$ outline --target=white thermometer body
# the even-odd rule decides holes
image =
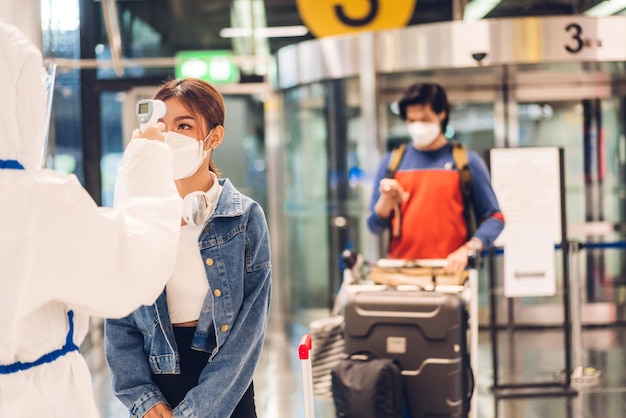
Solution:
[[[137,118],[140,124],[140,131],[143,132],[147,127],[152,126],[157,123],[159,119],[163,118],[166,114],[167,110],[165,103],[160,100],[155,100],[145,99],[137,102],[136,111]]]

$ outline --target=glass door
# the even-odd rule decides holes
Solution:
[[[364,226],[363,215],[365,211],[363,186],[364,176],[362,162],[366,153],[360,141],[361,127],[357,83],[355,79],[326,81],[290,89],[284,93],[284,126],[283,139],[284,165],[283,232],[285,238],[284,253],[286,277],[281,280],[289,289],[285,292],[288,309],[295,317],[291,323],[300,326],[308,324],[311,320],[327,316],[342,278],[343,263],[340,256],[344,249],[359,248]]]
[[[583,303],[582,314],[583,323],[605,324],[623,320],[624,292],[626,284],[623,279],[626,260],[623,253],[624,229],[624,200],[626,196],[624,170],[626,159],[624,120],[624,97],[608,98],[588,98],[569,100],[542,100],[520,101],[517,106],[517,116],[519,123],[519,146],[557,146],[564,149],[565,173],[565,200],[567,216],[568,237],[590,246],[581,253],[580,267]],[[518,314],[521,321],[542,316],[531,314],[532,308],[528,306]]]
[[[626,154],[624,122],[626,87],[626,75],[622,65],[610,63],[576,64],[572,63],[519,66],[511,69],[509,119],[513,121],[509,134],[519,146],[558,146],[564,150],[566,224],[568,239],[581,242],[583,246],[579,259],[580,284],[582,291],[581,315],[583,324],[605,325],[623,321],[625,304],[623,275],[625,271],[624,236],[626,218],[624,208],[626,180],[624,173]],[[524,302],[516,314],[520,321],[536,323],[559,323],[562,319],[562,310],[554,303],[536,300]],[[562,280],[560,267],[557,267],[557,282]]]

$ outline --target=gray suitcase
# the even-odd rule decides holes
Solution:
[[[467,347],[468,316],[464,301],[458,294],[408,290],[353,290],[345,307],[345,350],[348,355],[366,350],[377,356],[396,359],[400,364],[404,381],[405,393],[411,418],[452,417],[466,417],[469,411],[471,394],[473,390],[473,379]]]

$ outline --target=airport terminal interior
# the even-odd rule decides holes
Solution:
[[[395,105],[405,88],[415,82],[437,82],[446,88],[451,106],[446,136],[476,151],[487,163],[505,218],[513,225],[527,225],[548,244],[540,268],[547,267],[545,287],[521,290],[512,285],[507,262],[536,262],[524,253],[535,241],[510,246],[515,230],[482,257],[470,295],[475,390],[471,418],[625,418],[626,412],[626,0],[47,0],[9,1],[0,6],[0,15],[12,16],[39,39],[47,67],[54,79],[46,167],[75,175],[98,204],[112,206],[116,172],[123,151],[137,125],[134,104],[153,95],[162,81],[174,77],[198,77],[213,83],[224,96],[226,107],[225,139],[213,157],[223,176],[263,206],[271,238],[273,294],[269,328],[253,384],[259,418],[309,418],[298,348],[312,321],[328,317],[347,268],[341,254],[346,249],[357,252],[370,264],[385,256],[387,237],[376,237],[365,225],[375,172],[383,155],[410,137]],[[89,364],[102,418],[125,418],[129,413],[114,396],[103,352],[102,318],[92,318],[89,335],[81,348]],[[315,418],[335,417],[333,400],[315,397]]]

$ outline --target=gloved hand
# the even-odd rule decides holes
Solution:
[[[152,140],[156,140],[164,142],[165,138],[165,124],[162,122],[157,122],[156,124],[145,129],[143,133],[138,129],[135,129],[132,134],[132,139],[141,138]]]

